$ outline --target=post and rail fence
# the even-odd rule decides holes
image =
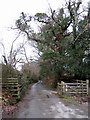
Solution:
[[[18,78],[0,78],[0,85],[2,88],[2,92],[4,92],[6,90],[10,92],[12,96],[16,98],[16,99],[20,99],[20,96],[21,90],[20,86],[18,82]]]
[[[78,81],[75,83],[66,83],[62,81],[60,82],[62,83],[58,83],[58,94],[62,94],[60,95],[67,94],[73,94],[86,95],[84,94],[88,95],[89,93],[89,80],[84,81],[80,80],[76,80]]]

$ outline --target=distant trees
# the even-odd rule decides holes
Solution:
[[[38,63],[33,61],[34,62],[24,63],[24,65],[22,65],[21,74],[22,72],[22,77],[29,79],[29,83],[30,81],[31,83],[37,81],[38,80],[40,75],[39,74],[39,68],[40,70]]]
[[[90,12],[89,8],[87,14],[83,15],[82,13],[86,11],[84,11],[82,12],[80,8],[81,4],[82,4],[81,1],[78,0],[77,2],[72,0],[72,1],[67,2],[65,8],[60,8],[59,11],[52,10],[50,7],[50,13],[49,15],[45,13],[38,13],[34,16],[29,16],[22,12],[20,18],[16,21],[16,25],[18,30],[27,35],[27,38],[32,41],[35,41],[37,45],[38,50],[41,52],[40,58],[42,61],[41,63],[40,61],[41,70],[41,74],[45,77],[49,75],[52,76],[52,75],[55,76],[55,83],[53,84],[57,84],[57,83],[61,76],[62,76],[65,74],[73,76],[79,79],[90,78],[89,67],[90,62],[89,58],[90,46],[88,32],[88,17],[90,13]],[[30,24],[33,19],[39,23],[39,29],[38,33],[35,33],[33,29],[31,28]]]

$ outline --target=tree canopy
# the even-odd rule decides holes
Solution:
[[[68,1],[66,4],[65,8],[59,8],[59,10],[57,11],[51,9],[53,8],[50,8],[50,12],[49,16],[48,13],[36,13],[36,15],[32,16],[26,15],[26,14],[22,12],[20,17],[16,22],[17,29],[27,35],[28,40],[31,40],[36,42],[38,50],[39,51],[41,52],[40,58],[42,61],[41,63],[40,61],[41,71],[41,75],[45,77],[49,75],[55,75],[56,80],[55,80],[57,83],[57,79],[59,80],[61,76],[65,74],[73,76],[77,78],[83,79],[90,78],[90,72],[89,74],[90,64],[90,42],[88,30],[89,30],[88,24],[90,24],[89,18],[90,14],[90,10],[88,7],[88,11],[87,13],[84,11],[82,12],[80,8],[81,8],[82,1]],[[30,24],[33,20],[39,23],[39,30],[37,33],[32,29]],[[82,13],[85,12],[86,13],[84,16]]]

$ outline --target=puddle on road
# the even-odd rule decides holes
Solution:
[[[55,105],[53,105],[50,107],[53,112],[55,112],[55,118],[62,118],[60,117],[67,118],[88,118],[88,115],[85,115],[84,111],[80,110],[81,109],[77,109],[73,108],[75,109],[65,106],[62,102],[60,102],[56,103]]]
[[[29,111],[24,114],[25,117],[29,115]]]
[[[37,95],[41,96],[43,94],[41,92],[37,92]]]

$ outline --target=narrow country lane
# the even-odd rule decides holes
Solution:
[[[45,88],[43,86],[39,81],[38,83],[34,84],[31,89],[31,90],[28,91],[24,99],[19,104],[19,108],[15,117],[16,118],[88,118],[88,112],[84,111],[79,109],[78,106],[74,105],[75,104],[70,105],[66,105],[62,102],[61,102],[60,98],[59,98],[51,92],[54,92],[49,90],[48,90]]]

